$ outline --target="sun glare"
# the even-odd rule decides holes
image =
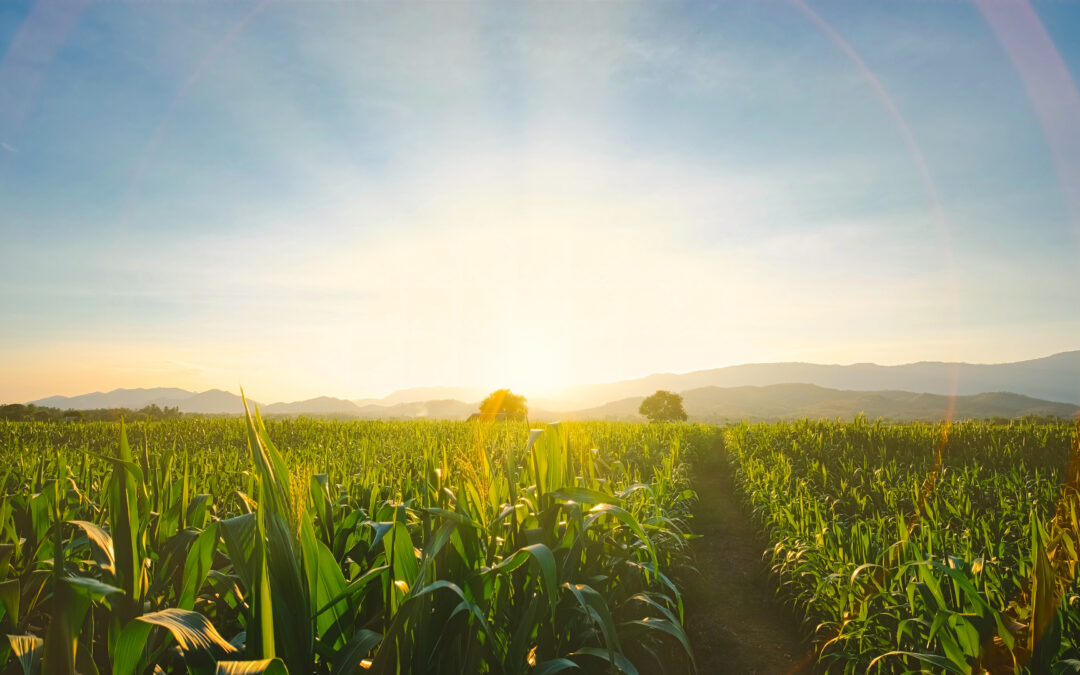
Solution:
[[[530,398],[547,396],[563,389],[569,384],[567,356],[569,349],[567,341],[548,334],[533,331],[525,334],[507,350],[502,369],[506,384],[515,392]]]

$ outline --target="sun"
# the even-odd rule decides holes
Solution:
[[[515,392],[532,398],[546,396],[560,391],[569,385],[568,345],[564,341],[536,331],[532,331],[520,336],[505,352],[502,377],[505,384]]]

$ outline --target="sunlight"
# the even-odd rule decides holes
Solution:
[[[534,329],[515,331],[515,338],[507,347],[501,363],[504,381],[511,390],[530,399],[550,395],[568,386],[569,370],[567,360],[569,348],[567,335],[557,335]]]

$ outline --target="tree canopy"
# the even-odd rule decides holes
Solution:
[[[665,421],[684,421],[688,418],[683,406],[683,398],[679,394],[663,390],[658,390],[652,395],[644,399],[639,408],[639,413],[649,418],[650,422]]]
[[[129,421],[141,421],[175,419],[183,416],[178,407],[161,408],[154,403],[137,410],[122,408],[83,410],[64,410],[53,407],[45,407],[32,404],[16,404],[0,405],[0,420],[17,421],[62,421],[66,422],[97,421],[118,421],[122,419]]]
[[[488,395],[480,405],[480,418],[486,420],[503,419],[524,420],[528,412],[525,396],[512,393],[509,389],[499,389]]]

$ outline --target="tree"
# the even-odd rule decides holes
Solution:
[[[658,390],[652,395],[644,399],[639,408],[639,413],[649,418],[650,422],[665,421],[684,421],[688,418],[683,406],[683,400],[681,395],[663,390]]]
[[[479,418],[483,420],[505,419],[524,420],[528,412],[525,397],[513,393],[508,389],[499,389],[488,395],[480,405]]]

